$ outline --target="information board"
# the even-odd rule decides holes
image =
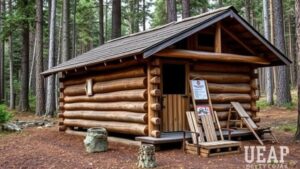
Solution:
[[[194,96],[194,99],[197,100],[206,100],[208,99],[207,92],[206,84],[204,80],[191,80],[192,91]]]

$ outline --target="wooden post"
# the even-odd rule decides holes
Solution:
[[[149,62],[147,71],[148,89],[148,135],[154,137],[160,137],[160,131],[159,127],[160,123],[159,113],[161,110],[161,106],[159,101],[161,92],[156,92],[159,90],[160,84],[160,72],[161,74],[160,67],[160,60],[158,59],[154,59]],[[155,94],[152,93],[157,93]]]
[[[219,21],[216,25],[215,40],[215,53],[222,53],[222,47],[221,43],[222,45],[221,38],[221,24]]]

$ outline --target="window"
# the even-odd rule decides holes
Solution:
[[[186,92],[186,80],[185,65],[179,64],[164,64],[163,67],[163,94],[185,94]]]

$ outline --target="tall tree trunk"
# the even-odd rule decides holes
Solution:
[[[295,14],[296,20],[295,18],[296,36],[296,53],[298,60],[298,64],[297,62],[298,68],[298,76],[300,73],[299,65],[300,59],[300,0],[296,0],[295,3]],[[297,79],[298,97],[298,113],[297,130],[295,136],[296,141],[297,140],[300,140],[300,79],[299,75]]]
[[[146,29],[146,4],[145,0],[143,0],[143,31],[147,30]]]
[[[251,0],[245,0],[245,18],[249,24],[251,21]]]
[[[25,112],[29,110],[29,31],[29,24],[28,20],[29,18],[28,13],[25,9],[23,14],[26,18],[27,19],[22,22],[22,49],[21,68],[21,81],[20,100],[20,110],[23,112]],[[28,5],[28,0],[25,0],[21,1],[23,7],[26,9]]]
[[[291,95],[290,91],[289,80],[288,67],[286,66],[280,66],[276,69],[278,70],[277,75],[277,84],[278,84],[276,88],[276,104],[281,106],[287,103],[291,102]],[[285,46],[284,32],[283,21],[283,14],[282,1],[280,0],[273,0],[274,14],[274,27],[275,33],[274,31],[275,39],[275,45],[282,53],[286,53]]]
[[[9,35],[8,39],[9,51],[9,71],[10,69],[9,73],[9,77],[10,93],[9,91],[10,95],[10,109],[14,109],[15,107],[14,91],[13,78],[13,68],[14,70],[13,63],[13,50],[12,43],[13,45],[12,40],[12,32],[10,32]],[[12,15],[12,0],[9,0],[9,14]]]
[[[223,7],[223,0],[218,0],[218,5],[219,7]]]
[[[273,71],[271,67],[267,67],[266,69],[265,67],[266,87],[266,92],[267,102],[269,105],[273,105],[274,101],[273,96]],[[264,22],[264,35],[267,40],[271,39],[270,38],[270,19],[269,4],[269,0],[263,0],[263,10]]]
[[[41,115],[45,114],[45,97],[44,84],[44,80],[40,73],[43,71],[43,0],[36,0],[36,43],[37,41],[36,48],[36,58],[35,56],[36,62],[36,115]]]
[[[4,41],[0,39],[0,104],[4,99],[4,48],[5,50],[4,45]],[[4,12],[3,7],[5,2],[2,1],[4,0],[0,0],[0,32],[2,32],[2,28],[4,15],[3,16]]]
[[[70,1],[68,0],[63,0],[63,18],[62,35],[62,62],[64,62],[70,59],[70,51],[69,40],[70,42],[69,35],[69,17],[70,13],[69,11]]]
[[[297,86],[297,62],[295,54],[294,45],[294,38],[292,28],[292,20],[293,16],[292,15],[288,15],[288,43],[290,59],[292,60],[292,64],[290,66],[291,87],[294,88]]]
[[[177,21],[177,15],[176,4],[176,0],[167,0],[167,22],[169,23],[175,21]]]
[[[73,28],[72,32],[73,34],[72,41],[73,39],[72,46],[72,58],[76,57],[77,55],[76,51],[77,49],[76,40],[77,36],[76,23],[76,16],[77,8],[76,10],[77,6],[77,0],[74,0],[74,4],[73,19],[73,26],[72,30]]]
[[[52,0],[51,2],[51,6],[50,25],[49,41],[48,60],[48,69],[52,68],[54,66],[55,58],[55,35],[56,11],[56,0]],[[55,79],[54,75],[49,75],[47,81],[47,90],[46,109],[46,114],[52,116],[53,116],[56,109],[55,104]]]
[[[182,0],[182,13],[183,11],[182,16],[184,18],[186,18],[190,17],[190,0]]]
[[[99,0],[99,45],[105,44],[104,43],[104,28],[103,13],[103,0]]]
[[[119,0],[112,0],[112,39],[117,38],[121,36],[121,1]]]

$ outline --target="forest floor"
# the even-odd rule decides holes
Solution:
[[[85,152],[83,141],[83,137],[70,135],[58,131],[58,126],[48,128],[28,128],[19,133],[0,133],[0,168],[90,168],[136,168],[138,148],[114,143],[109,143],[109,151],[102,153],[89,154]],[[230,155],[215,157],[205,158],[194,155],[186,154],[179,148],[163,150],[156,152],[156,157],[159,168],[234,168],[266,168],[263,166],[258,166],[257,164],[247,165],[245,161],[244,145],[258,145],[257,141],[254,140],[250,141],[243,141],[242,153],[234,155]],[[267,150],[274,145],[277,153],[280,146],[289,146],[290,153],[285,158],[285,166],[278,166],[276,167],[300,168],[300,143],[293,142],[295,127],[297,116],[297,111],[273,107],[265,109],[258,114],[261,118],[261,126],[272,126],[273,129],[281,144],[276,144],[266,143]],[[26,114],[16,114],[14,119],[26,120],[36,118],[32,115]],[[268,157],[270,151],[266,151],[263,156]]]

